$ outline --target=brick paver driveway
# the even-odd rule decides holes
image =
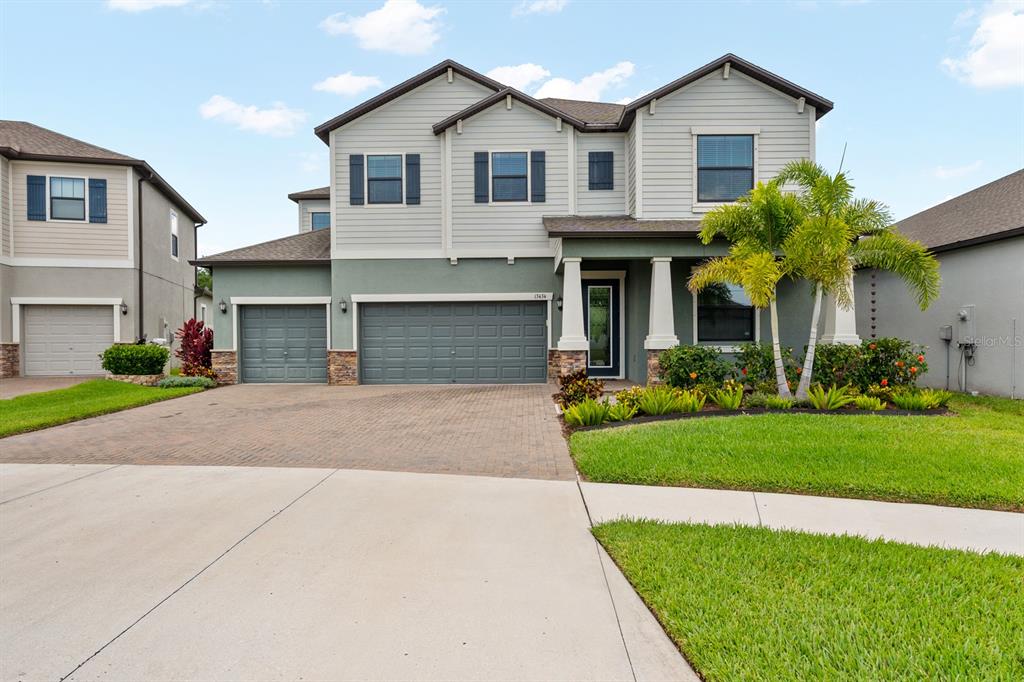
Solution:
[[[280,466],[321,467],[483,475],[551,479],[571,479],[576,475],[558,424],[548,385],[348,387],[285,385],[273,386],[237,385],[0,440],[0,462]]]

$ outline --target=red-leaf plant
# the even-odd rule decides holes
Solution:
[[[180,329],[175,332],[179,343],[174,355],[181,361],[182,376],[194,376],[213,377],[212,362],[213,330],[205,327],[204,323],[195,319],[191,319],[186,321]]]

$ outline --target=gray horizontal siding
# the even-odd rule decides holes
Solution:
[[[626,212],[625,201],[625,139],[623,135],[606,133],[602,134],[577,134],[577,213],[581,215],[618,215]],[[590,151],[613,151],[613,190],[589,190],[589,155]]]

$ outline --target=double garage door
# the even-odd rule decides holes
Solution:
[[[438,383],[522,383],[545,382],[547,377],[547,303],[543,301],[501,302],[359,303],[359,361],[361,382],[368,384]]]
[[[22,350],[25,374],[31,376],[62,375],[98,375],[104,373],[99,355],[114,342],[114,327],[112,306],[57,305],[27,305],[22,308]]]

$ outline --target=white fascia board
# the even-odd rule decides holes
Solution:
[[[279,297],[243,296],[241,297],[231,297],[229,302],[233,305],[280,305],[303,304],[331,304],[331,296],[301,297]]]
[[[95,298],[73,297],[12,297],[10,300],[11,304],[20,305],[119,305],[123,302],[123,298]]]
[[[395,294],[351,294],[351,300],[355,303],[406,302],[466,302],[552,300],[553,292],[514,292],[512,293],[441,293],[431,294],[417,293]]]

